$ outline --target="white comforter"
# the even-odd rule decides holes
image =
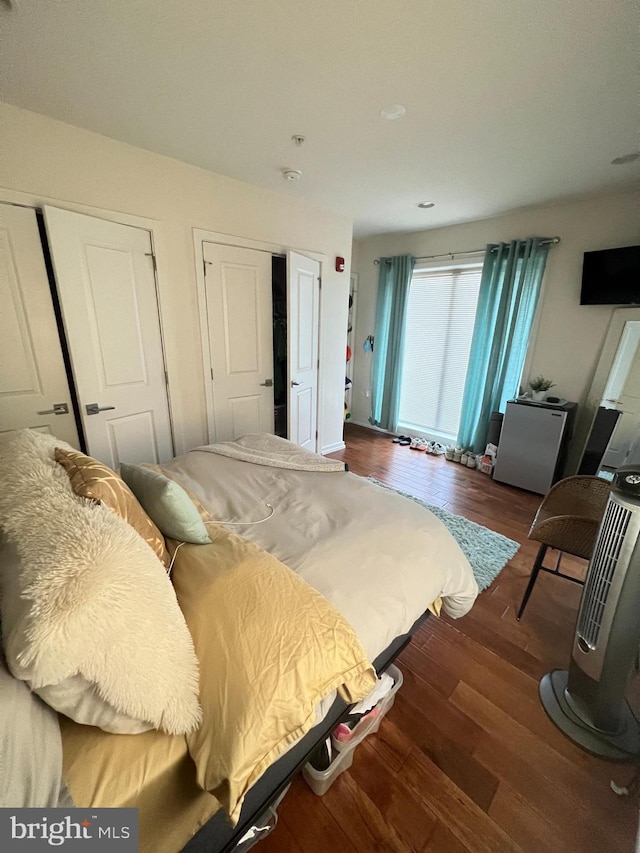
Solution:
[[[353,626],[372,660],[398,636],[407,632],[416,620],[440,596],[445,612],[456,619],[469,611],[479,591],[468,561],[446,528],[433,514],[416,503],[347,472],[317,472],[278,469],[196,449],[162,466],[175,478],[193,491],[217,521],[245,522],[258,521],[269,514],[266,503],[273,505],[273,516],[260,524],[234,524],[230,529],[263,547],[300,575],[331,602]]]

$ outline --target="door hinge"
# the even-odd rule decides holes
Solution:
[[[168,388],[169,383],[168,376],[168,372],[165,368],[164,373],[165,380],[165,384]]]
[[[321,277],[318,277],[318,281],[319,289],[323,288],[322,287],[322,281]]]
[[[212,382],[214,378],[214,374],[213,369],[214,368],[210,367],[210,373]]]
[[[151,252],[152,253],[145,253],[146,256],[151,258],[152,262],[153,269],[155,274],[157,275],[157,264],[155,255]]]

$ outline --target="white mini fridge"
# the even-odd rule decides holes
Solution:
[[[560,477],[577,405],[573,402],[560,405],[530,403],[525,401],[516,401],[507,403],[493,476],[496,480],[540,494],[546,494],[552,485]]]

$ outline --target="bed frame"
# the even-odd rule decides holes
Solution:
[[[232,828],[221,809],[192,837],[181,853],[231,853],[241,839],[251,827],[260,823],[271,804],[275,802],[291,781],[307,762],[314,752],[326,739],[337,725],[348,713],[350,706],[338,697],[323,720],[306,734],[299,743],[269,767],[247,794],[237,825]],[[373,662],[378,673],[384,672],[410,641],[417,628],[425,621],[430,613],[426,612],[414,624],[408,633],[397,638]]]

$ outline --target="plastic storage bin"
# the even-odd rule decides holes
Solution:
[[[378,714],[372,717],[363,718],[354,729],[351,737],[347,742],[339,743],[332,739],[332,744],[336,752],[336,756],[327,769],[322,771],[316,769],[310,764],[305,765],[302,772],[305,779],[315,794],[319,796],[323,796],[339,775],[350,767],[352,763],[355,749],[367,736],[378,731],[381,722],[393,705],[395,700],[395,695],[402,684],[403,679],[402,672],[392,663],[385,671],[394,679],[394,684],[391,690],[377,706]]]

